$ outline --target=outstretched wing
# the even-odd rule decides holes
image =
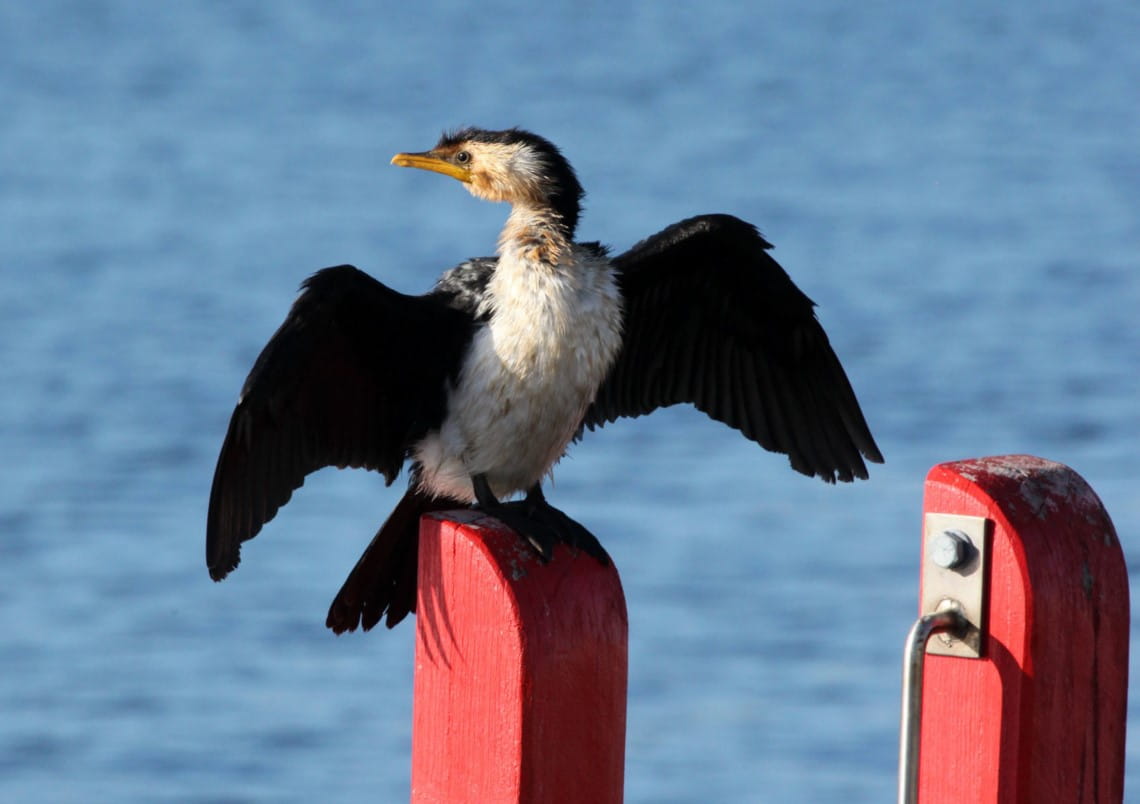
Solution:
[[[240,563],[240,543],[254,537],[287,501],[309,473],[326,466],[369,468],[383,473],[389,484],[396,478],[411,445],[444,419],[447,383],[456,376],[474,324],[470,315],[447,306],[445,299],[401,295],[349,265],[322,270],[306,281],[288,316],[261,353],[245,383],[222,446],[212,486],[207,525],[206,558],[211,577],[219,581]]]
[[[788,454],[793,469],[831,481],[868,477],[864,460],[883,461],[843,369],[813,311],[814,306],[766,251],[771,247],[750,224],[728,215],[708,215],[678,222],[614,259],[625,308],[623,348],[583,422],[590,429],[623,416],[637,416],[684,401],[738,430],[767,449]]]

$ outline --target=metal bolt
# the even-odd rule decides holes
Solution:
[[[968,537],[964,532],[956,530],[945,530],[933,538],[930,545],[930,558],[937,566],[947,569],[955,569],[963,565],[969,557],[972,545]]]

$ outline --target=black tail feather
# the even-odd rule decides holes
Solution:
[[[372,629],[387,613],[386,626],[391,628],[415,610],[418,551],[418,531],[420,518],[425,514],[435,511],[466,507],[465,503],[454,499],[434,497],[409,489],[367,547],[331,604],[326,622],[327,627],[339,634],[361,627],[365,630]]]

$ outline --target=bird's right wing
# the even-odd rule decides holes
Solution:
[[[813,311],[813,305],[767,252],[770,246],[750,224],[728,215],[706,215],[678,222],[613,259],[624,304],[624,345],[582,423],[592,428],[625,416],[638,416],[663,406],[688,402],[768,449],[787,454],[794,469],[832,482],[868,476],[863,459],[883,461],[845,373]]]
[[[325,466],[369,468],[383,473],[389,484],[396,478],[412,444],[443,419],[448,382],[456,377],[474,325],[471,315],[448,306],[443,299],[402,295],[348,265],[322,270],[306,281],[288,316],[259,356],[245,383],[221,449],[212,486],[207,525],[206,558],[211,577],[219,581],[239,564],[241,542],[253,538],[287,501],[309,473]]]
[[[498,263],[498,257],[479,257],[469,259],[453,268],[444,272],[428,295],[440,299],[450,307],[464,311],[477,320],[488,320],[490,316],[490,308],[487,287]]]

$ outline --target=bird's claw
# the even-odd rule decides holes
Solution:
[[[474,508],[498,519],[521,536],[544,563],[551,561],[556,544],[561,543],[589,554],[603,565],[609,565],[610,557],[593,534],[563,512],[543,501],[537,503],[530,499],[491,505],[475,504]]]

